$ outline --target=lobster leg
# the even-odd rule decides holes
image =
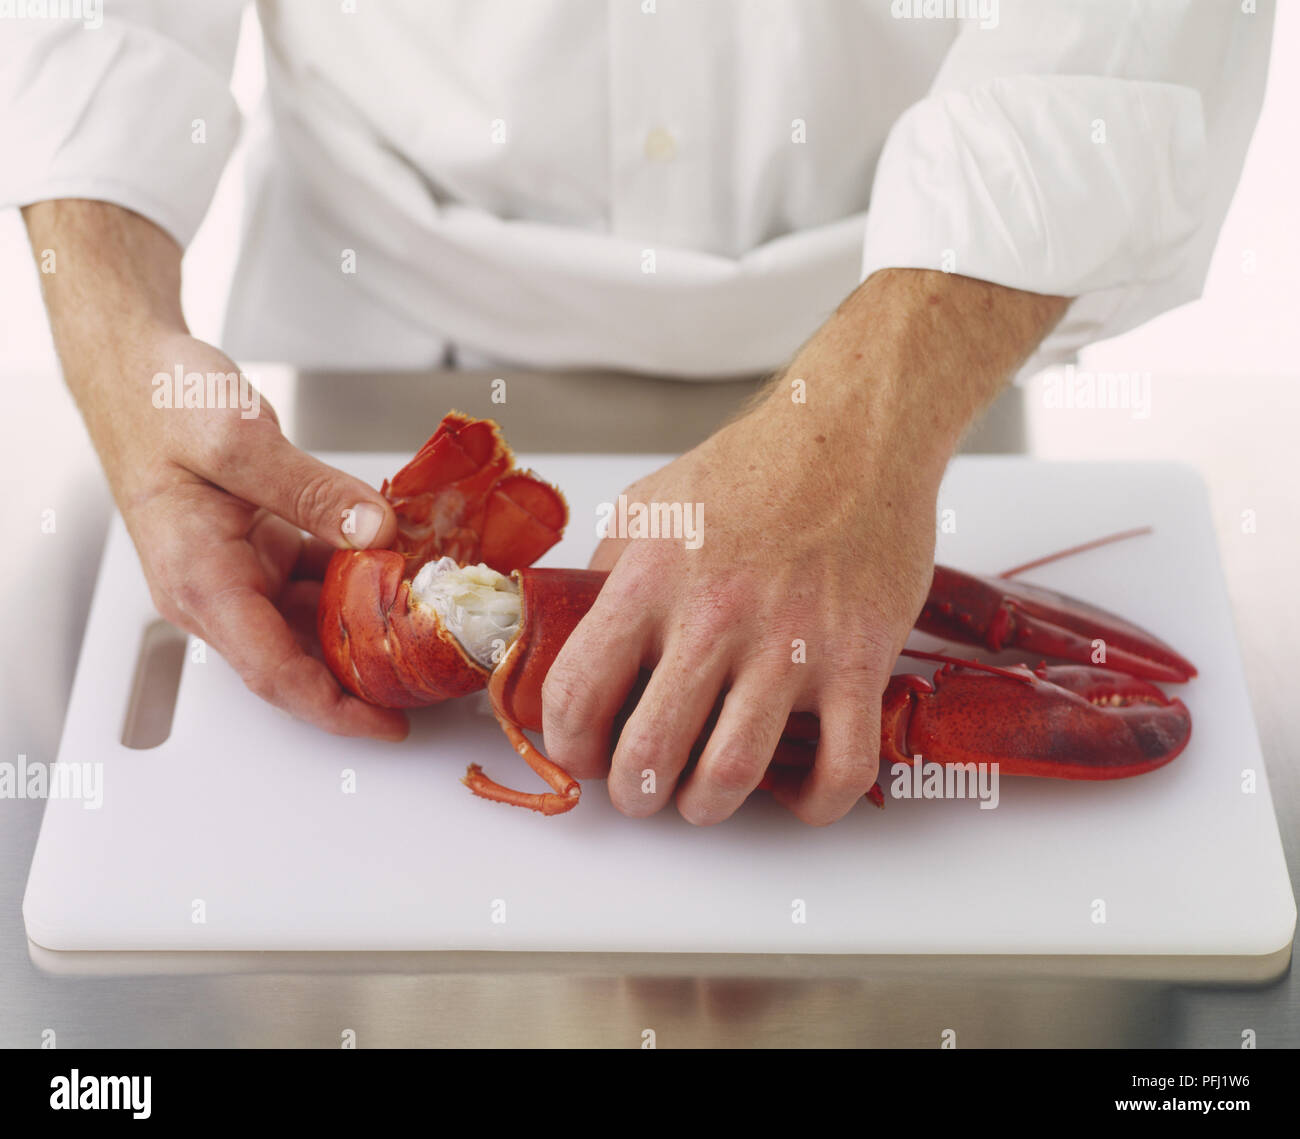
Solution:
[[[580,783],[539,751],[527,738],[517,725],[498,717],[502,728],[517,752],[552,789],[553,793],[528,793],[505,787],[486,776],[479,764],[471,764],[462,782],[476,795],[486,799],[535,810],[548,816],[567,812],[578,804],[581,793]]]

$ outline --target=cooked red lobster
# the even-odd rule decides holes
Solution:
[[[393,550],[336,551],[327,569],[318,612],[318,632],[326,661],[340,682],[358,697],[383,707],[413,709],[487,688],[496,717],[518,752],[552,789],[542,794],[503,788],[472,764],[463,782],[478,796],[551,814],[566,812],[579,802],[580,784],[538,750],[523,732],[542,729],[541,684],[565,640],[592,605],[606,576],[602,571],[527,568],[560,538],[569,513],[562,494],[529,472],[520,472],[496,424],[451,412],[412,461],[381,488],[397,514],[400,533]],[[1067,665],[1002,668],[915,652],[908,655],[946,661],[931,680],[912,674],[894,676],[882,697],[881,762],[911,764],[917,756],[944,764],[990,763],[1003,774],[1109,780],[1147,772],[1174,759],[1188,743],[1192,721],[1182,701],[1168,698],[1152,681],[1181,682],[1196,676],[1195,667],[1153,635],[1103,610],[1046,589],[936,566],[930,593],[915,628],[948,640],[1075,662]],[[793,715],[770,769],[809,766],[815,755],[817,720],[803,713]],[[1090,665],[1099,644],[1104,646],[1106,668]]]

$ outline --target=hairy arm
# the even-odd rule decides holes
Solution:
[[[663,541],[606,540],[592,562],[613,571],[596,604],[561,651],[544,688],[544,727],[552,759],[581,778],[608,774],[611,799],[627,815],[653,814],[676,796],[680,813],[699,825],[723,820],[733,812],[763,777],[791,710],[815,711],[822,725],[812,773],[782,779],[776,797],[807,823],[826,824],[844,815],[875,782],[878,768],[880,699],[892,667],[924,600],[932,574],[936,496],[946,464],[964,433],[1063,314],[1069,299],[1042,296],[943,273],[909,269],[878,271],[857,288],[749,409],[703,444],[627,490],[630,501],[704,503],[704,540],[696,551]],[[613,726],[643,667],[654,672],[615,742]],[[721,711],[695,768],[683,778],[694,745],[720,699]],[[806,662],[794,661],[794,641],[806,644]]]
[[[157,226],[130,211],[105,202],[67,199],[39,202],[23,209],[33,251],[47,269],[42,284],[58,356],[143,565],[155,604],[166,619],[209,642],[226,657],[252,690],[290,713],[341,734],[402,738],[407,728],[402,714],[372,707],[342,692],[321,661],[309,654],[320,573],[333,548],[386,544],[395,532],[395,521],[385,500],[371,487],[295,449],[283,435],[273,409],[260,399],[251,417],[246,407],[157,407],[153,379],[159,373],[239,374],[238,366],[217,349],[189,336],[180,303],[181,248]],[[341,519],[358,518],[356,533],[343,534]]]

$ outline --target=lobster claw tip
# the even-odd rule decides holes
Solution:
[[[1017,628],[1016,646],[1081,665],[1093,664],[1144,680],[1167,683],[1184,683],[1198,675],[1195,666],[1159,638],[1111,613],[1080,601],[1053,594],[1066,604],[1048,608],[1038,597],[1024,596],[1012,602],[1016,610],[1013,619]],[[1017,589],[1032,588],[1035,595],[1049,592],[1018,584]]]
[[[1024,582],[973,575],[936,565],[931,592],[917,625],[922,631],[964,643],[979,644],[995,652],[1011,648],[1080,665],[1098,665],[1152,682],[1183,683],[1198,675],[1195,667],[1160,638],[1115,614],[1078,599]]]
[[[1023,674],[971,662],[941,669],[930,692],[895,676],[886,694],[886,709],[893,707],[895,715],[882,720],[883,748],[892,760],[906,762],[909,755],[943,756],[943,763],[996,763],[1002,774],[1086,780],[1118,779],[1150,771],[1171,761],[1184,750],[1192,732],[1188,708],[1147,680],[1088,665],[1046,665]]]

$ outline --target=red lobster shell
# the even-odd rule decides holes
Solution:
[[[514,466],[514,457],[495,423],[471,418],[452,411],[412,461],[380,489],[397,513],[399,536],[393,550],[336,551],[327,567],[316,622],[325,660],[344,687],[365,701],[388,708],[416,708],[484,689],[490,673],[468,655],[431,610],[411,594],[411,579],[426,562],[448,555],[462,565],[481,562],[504,574],[529,565],[559,540],[568,517],[568,506],[559,490]]]
[[[399,534],[393,550],[339,551],[328,565],[318,613],[318,630],[326,661],[347,690],[384,708],[415,708],[488,688],[497,718],[517,751],[551,787],[551,793],[520,792],[494,783],[474,764],[464,780],[476,795],[552,814],[571,810],[580,797],[579,783],[542,754],[523,732],[541,729],[541,683],[565,641],[594,602],[607,575],[588,570],[530,570],[531,563],[559,540],[569,514],[561,492],[527,472],[520,472],[496,425],[451,412],[415,458],[381,489],[398,514]],[[1066,666],[1007,669],[949,658],[932,680],[910,674],[893,677],[883,697],[881,760],[909,763],[920,753],[942,764],[996,763],[1004,773],[1078,779],[1112,779],[1149,771],[1178,756],[1190,737],[1191,718],[1183,702],[1167,698],[1151,681],[1186,681],[1197,674],[1192,664],[1150,633],[1100,608],[1047,590],[1001,578],[980,577],[938,566],[918,629],[997,652],[1009,648],[1074,662]],[[412,580],[425,563],[446,556],[462,566],[479,562],[518,581],[522,623],[491,673],[469,656],[432,608],[412,592]],[[779,769],[811,766],[819,728],[815,716],[794,714],[762,785],[770,787]],[[1098,642],[1108,646],[1107,668],[1087,667]],[[1127,535],[1112,536],[1022,567],[1089,549]]]

